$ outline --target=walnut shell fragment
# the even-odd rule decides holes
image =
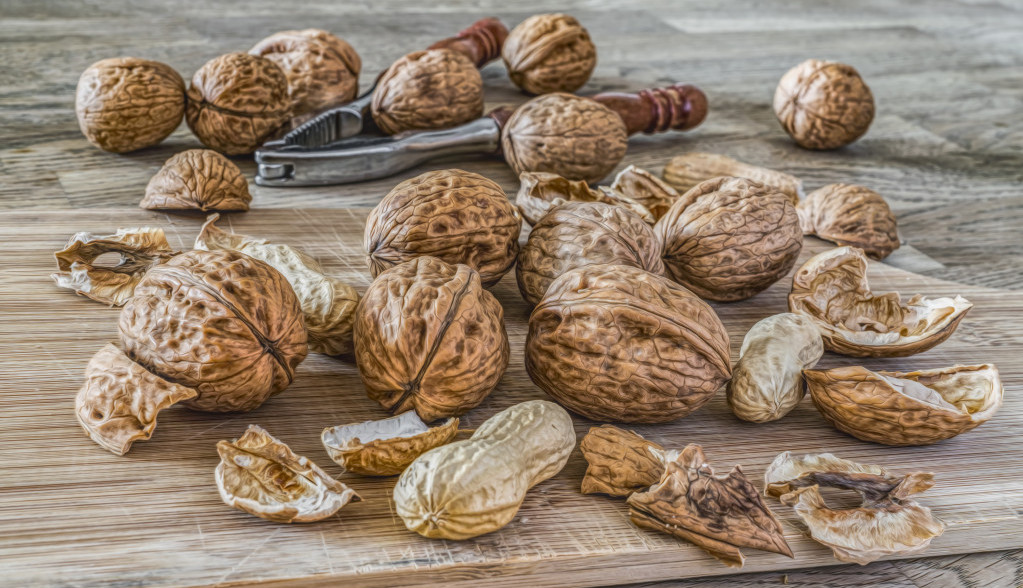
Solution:
[[[573,181],[553,173],[541,172],[524,172],[519,175],[520,186],[515,203],[525,220],[531,225],[536,225],[551,209],[567,202],[601,202],[622,207],[639,216],[647,223],[652,224],[655,220],[651,212],[645,206],[616,190],[591,189],[585,181]]]
[[[452,441],[458,432],[459,418],[450,418],[442,424],[434,427],[427,426],[413,410],[385,419],[327,428],[321,433],[321,441],[333,461],[349,472],[369,476],[389,476],[399,474],[421,454]]]
[[[64,249],[55,253],[59,272],[51,275],[58,287],[75,290],[79,294],[108,305],[121,306],[132,296],[137,285],[149,269],[165,262],[180,253],[171,248],[162,228],[144,228],[120,229],[113,235],[98,235],[82,231],[73,235]],[[95,262],[106,253],[118,253],[120,260],[114,265],[100,265]]]
[[[678,191],[648,171],[630,164],[617,175],[610,188],[613,191],[637,202],[649,211],[654,221],[662,217],[680,196]]]
[[[597,58],[596,49],[587,31],[574,17],[564,14],[539,14],[527,18],[510,32],[502,48],[502,57],[511,80],[521,89],[532,94],[542,94],[552,92],[573,92],[583,86],[590,77],[596,65]]]
[[[820,150],[830,150],[852,143],[866,133],[874,117],[875,107],[872,93],[855,68],[845,64],[814,59],[809,59],[787,71],[780,80],[774,96],[773,105],[777,118],[785,130],[802,148]]]
[[[814,403],[826,420],[838,429],[865,441],[898,446],[932,444],[971,430],[990,419],[1002,405],[1003,389],[997,368],[990,364],[908,372],[871,371],[863,367],[845,367],[826,370],[805,370],[804,375]]]
[[[819,328],[827,350],[855,357],[904,357],[925,351],[948,339],[973,304],[961,296],[932,298],[916,295],[903,303],[898,293],[872,294],[866,277],[867,259],[862,249],[850,247],[839,247],[818,254],[808,260],[795,273],[788,303],[790,311],[809,316]]]
[[[250,425],[244,434],[233,442],[222,440],[216,444],[221,460],[215,471],[215,480],[222,499],[227,505],[268,520],[285,523],[318,521],[333,515],[349,502],[362,500],[354,490],[331,477],[306,457],[297,455],[286,445],[258,426]]]
[[[645,492],[633,494],[626,500],[630,507],[630,518],[637,526],[662,532],[678,537],[697,545],[728,566],[741,568],[744,562],[740,547],[749,547],[794,557],[785,539],[781,524],[762,500],[759,493],[742,472],[739,466],[735,466],[727,476],[715,476],[699,445],[691,444],[683,450],[676,461],[668,463],[659,483]]]
[[[726,176],[747,178],[776,189],[788,195],[793,204],[797,204],[803,195],[802,182],[795,176],[767,168],[748,164],[720,154],[697,152],[691,152],[672,158],[664,168],[663,175],[665,182],[682,192],[686,192],[698,184],[715,177]]]
[[[900,247],[896,218],[882,196],[866,187],[846,184],[830,184],[812,192],[796,207],[804,235],[813,235],[843,246],[853,246],[863,249],[868,256],[877,260],[883,259]]]
[[[661,445],[645,439],[637,433],[606,424],[598,427],[591,427],[580,443],[580,449],[588,465],[581,486],[582,494],[605,494],[615,497],[624,497],[648,488],[660,480],[665,470],[665,463],[678,457],[678,452],[666,452]]]
[[[194,398],[198,395],[197,391],[166,380],[150,372],[132,360],[113,344],[107,344],[92,357],[85,370],[85,382],[77,394],[75,410],[78,421],[90,438],[102,447],[118,455],[125,455],[135,441],[149,439],[155,430],[157,414],[163,409],[182,401]]]
[[[192,149],[177,154],[168,159],[159,172],[150,179],[144,197],[139,206],[144,209],[155,210],[247,211],[252,198],[246,180],[238,166],[216,151],[205,149]]]

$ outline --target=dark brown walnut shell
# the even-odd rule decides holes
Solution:
[[[428,172],[400,183],[392,189],[370,213],[366,223],[364,242],[372,275],[376,276],[386,269],[419,256],[433,256],[451,264],[466,264],[478,272],[485,287],[495,284],[513,267],[519,250],[518,239],[521,228],[521,218],[499,185],[481,175],[456,169]]]
[[[484,107],[482,78],[474,63],[460,52],[448,49],[434,49],[410,53],[392,64],[379,80],[373,94],[371,109],[374,122],[388,135],[413,130],[430,130],[450,128],[482,117]]]
[[[326,31],[318,29],[282,31],[269,36],[256,44],[248,53],[271,60],[281,68],[287,78],[290,116],[296,117],[348,102],[355,98],[358,90],[358,80],[362,64],[358,54],[350,44]]]
[[[186,123],[204,145],[223,153],[231,155],[251,153],[285,123],[290,115],[287,78],[279,66],[268,59],[244,53],[230,53],[211,60],[196,72],[187,91]]]
[[[154,61],[128,57],[107,59],[94,63],[81,75],[76,90],[75,109],[80,129],[89,142],[106,151],[118,153],[128,152],[158,144],[174,131],[181,122],[185,107],[185,85],[180,75],[168,65]]]
[[[851,143],[866,133],[874,117],[875,111],[874,99],[869,88],[854,68],[841,63],[812,59],[808,59],[790,70],[782,77],[775,92],[773,104],[776,115],[785,130],[800,146],[808,149],[823,150],[835,149]]]
[[[646,423],[666,422],[686,416],[710,400],[730,376],[729,336],[713,309],[688,290],[665,278],[628,265],[591,265],[569,271],[554,281],[530,316],[524,363],[533,382],[567,408],[594,420]]]
[[[804,235],[813,235],[840,245],[848,245],[860,248],[871,258],[881,260],[900,247],[895,216],[882,196],[863,186],[844,184],[830,184],[812,192],[796,206]]]
[[[615,112],[595,101],[563,93],[554,93],[538,97],[517,108],[505,125],[502,135],[502,149],[506,160],[517,175],[526,172],[548,172],[560,175],[568,179],[595,182],[604,178],[613,170],[625,155],[628,137],[624,122]]]
[[[284,390],[293,380],[296,366],[307,356],[307,337],[298,300],[284,276],[266,263],[233,251],[189,251],[149,270],[122,311],[119,326],[121,339],[130,357],[161,377],[197,390],[200,396],[183,404],[192,408],[212,412],[246,411],[258,407],[269,397]]]
[[[664,263],[673,278],[703,298],[718,301],[735,301],[750,298],[767,288],[789,272],[795,263],[802,248],[802,234],[795,208],[788,196],[777,189],[752,180],[735,177],[719,177],[702,182],[684,194],[656,224],[655,229],[663,244]]]
[[[637,202],[649,211],[654,221],[664,216],[680,195],[675,189],[648,171],[637,167],[633,165],[629,165],[615,177],[610,189],[625,196],[631,200]]]
[[[248,210],[252,198],[246,180],[238,166],[216,151],[205,149],[192,149],[173,155],[147,185],[145,196],[140,204],[141,208],[153,210],[244,211]]]
[[[603,425],[599,427],[592,427],[580,443],[580,449],[588,465],[581,486],[582,494],[605,494],[616,497],[623,497],[646,489],[659,481],[665,470],[665,462],[677,456],[673,454],[667,455],[662,446],[647,440],[633,431],[627,431],[611,425]]]
[[[660,257],[660,243],[651,226],[642,219],[624,208],[598,202],[569,202],[553,208],[536,224],[519,254],[516,269],[517,284],[524,299],[531,305],[537,304],[555,279],[569,270],[593,264],[613,264],[630,265],[663,276],[665,269]]]
[[[567,202],[602,202],[625,208],[641,217],[646,222],[652,225],[655,220],[647,208],[616,190],[593,189],[584,181],[572,181],[556,174],[541,172],[524,172],[519,176],[520,188],[516,196],[516,205],[525,220],[531,225],[536,225],[543,216],[553,208]]]
[[[588,81],[596,65],[597,59],[596,48],[587,31],[574,17],[563,14],[539,14],[527,18],[510,32],[502,47],[502,57],[512,81],[521,89],[532,94],[543,94],[553,92],[574,92]]]
[[[466,265],[450,265],[434,257],[419,257],[381,273],[367,290],[356,310],[354,333],[356,363],[369,396],[395,415],[412,409],[426,422],[463,414],[483,401],[496,386],[508,365],[510,348],[503,320],[503,309],[494,296],[482,287],[479,274]]]

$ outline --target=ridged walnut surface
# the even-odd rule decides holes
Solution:
[[[860,248],[871,258],[881,260],[900,247],[896,218],[881,194],[862,186],[845,184],[830,184],[812,192],[796,206],[803,234],[816,236],[841,245],[847,245]]]
[[[584,180],[569,180],[559,175],[546,172],[524,172],[519,176],[520,188],[516,195],[515,204],[523,217],[530,225],[536,225],[544,215],[556,206],[569,202],[601,202],[622,207],[639,216],[646,222],[653,224],[656,220],[646,207],[617,190],[609,190],[602,186],[599,190],[591,188]]]
[[[252,198],[246,179],[236,164],[216,151],[205,149],[192,149],[174,155],[167,161],[158,173],[152,177],[146,188],[145,196],[140,204],[141,208],[153,210],[247,211]]]
[[[835,149],[851,143],[866,133],[874,117],[875,107],[872,93],[854,67],[840,63],[813,59],[808,59],[787,72],[780,80],[775,93],[773,104],[776,115],[786,132],[801,146],[808,149],[823,150]]]
[[[584,494],[605,494],[616,497],[624,497],[636,492],[645,490],[659,481],[665,470],[663,447],[633,432],[610,425],[602,425],[598,427],[591,427],[580,443],[580,449],[588,465],[579,490]]]
[[[597,62],[596,48],[587,31],[574,17],[563,14],[542,14],[532,16],[523,21],[510,32],[502,49],[502,56],[510,78],[519,87],[530,94],[543,94],[553,92],[573,92],[583,86],[589,79]]]
[[[679,191],[686,192],[698,184],[707,180],[722,176],[740,177],[756,181],[779,190],[788,195],[794,204],[798,204],[803,192],[801,180],[789,174],[745,163],[724,155],[711,153],[691,152],[672,158],[665,166],[663,172],[664,180]]]

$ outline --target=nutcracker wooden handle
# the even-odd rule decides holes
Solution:
[[[496,18],[491,17],[479,20],[456,35],[433,44],[427,49],[450,49],[460,52],[470,59],[479,68],[500,56],[501,50],[508,33],[507,27]]]
[[[592,99],[603,104],[620,115],[625,123],[629,135],[641,132],[647,134],[659,133],[674,130],[689,130],[701,124],[706,116],[708,108],[707,98],[699,88],[688,84],[675,84],[664,88],[645,89],[635,93],[609,92],[596,95]]]

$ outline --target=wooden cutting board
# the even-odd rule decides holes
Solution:
[[[122,226],[163,226],[172,245],[189,249],[202,219],[126,210],[7,213],[0,221],[0,375],[0,583],[15,585],[191,585],[265,582],[392,586],[432,582],[575,586],[646,581],[734,573],[693,545],[632,526],[623,501],[578,493],[585,463],[577,449],[561,474],[531,490],[514,522],[498,532],[465,542],[427,540],[404,529],[390,499],[395,478],[339,477],[364,496],[331,519],[311,524],[275,525],[222,504],[213,481],[217,440],[237,438],[249,423],[258,423],[333,474],[341,475],[318,441],[322,427],[388,416],[365,395],[352,359],[309,355],[292,387],[250,414],[214,415],[173,408],[162,413],[153,440],[138,443],[124,458],[106,452],[83,435],[72,412],[85,363],[104,343],[115,340],[118,311],[56,288],[48,276],[56,269],[52,255],[74,231],[109,233]],[[867,367],[904,370],[986,362],[997,363],[1005,382],[1005,405],[992,421],[963,436],[930,447],[892,448],[859,441],[834,430],[821,419],[808,399],[782,420],[761,426],[738,421],[729,413],[722,393],[693,415],[671,424],[633,427],[639,433],[670,448],[699,442],[719,473],[738,463],[759,488],[765,468],[778,452],[829,452],[903,473],[918,468],[936,473],[937,485],[919,499],[949,525],[944,535],[934,540],[926,556],[1023,547],[1023,322],[1023,298],[1020,293],[945,283],[872,262],[869,278],[875,291],[967,296],[976,305],[949,341],[913,358],[863,361]],[[370,280],[361,245],[364,210],[257,210],[221,220],[222,227],[303,247],[362,292]],[[528,313],[510,274],[493,290],[505,308],[512,348],[511,364],[497,391],[462,420],[470,428],[514,403],[546,396],[525,375],[522,353]],[[797,559],[746,549],[746,572],[837,564],[828,550],[807,538],[792,511],[771,500]],[[787,279],[749,301],[715,306],[731,336],[733,359],[747,329],[760,318],[786,310]],[[860,362],[826,353],[821,368]],[[822,242],[808,239],[803,257],[829,247]],[[575,417],[579,438],[595,423]]]

